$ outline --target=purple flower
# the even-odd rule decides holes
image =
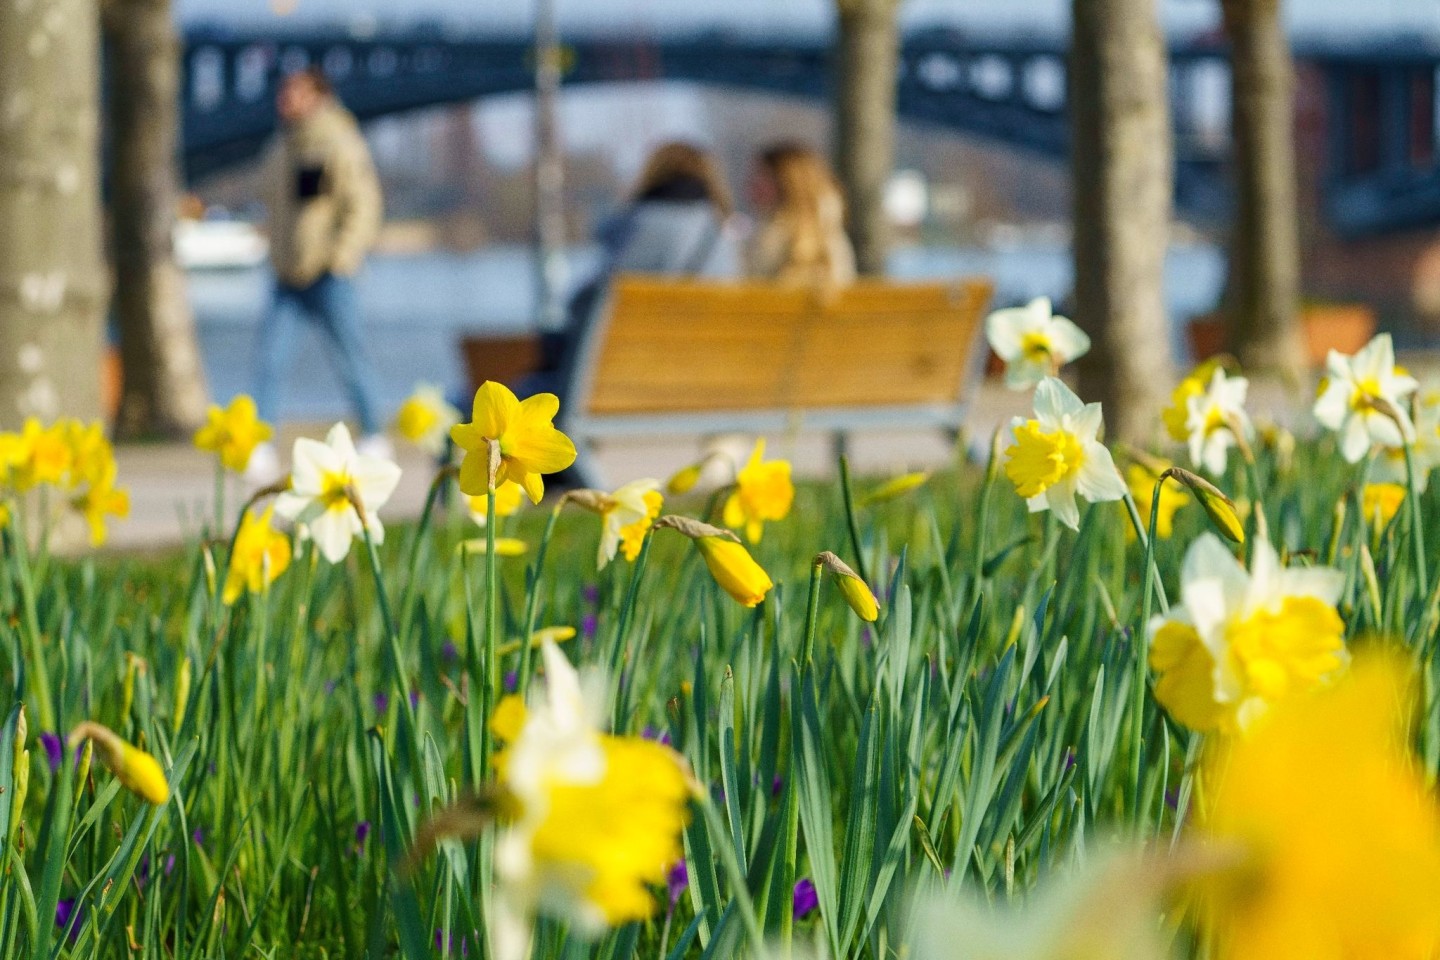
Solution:
[[[377,714],[384,714],[388,711],[389,701],[388,695],[382,691],[374,694],[373,699],[373,706]]]
[[[793,917],[799,921],[818,908],[818,896],[813,883],[809,878],[802,878],[794,885],[793,896]]]
[[[452,641],[448,640],[442,646],[441,651],[442,659],[448,662],[453,662],[459,659],[459,652],[457,647]]]
[[[192,833],[192,838],[196,846],[203,848],[204,836],[204,832],[203,828],[197,826]]]
[[[371,830],[371,825],[369,821],[362,821],[355,827],[355,837],[358,848],[362,851]]]
[[[412,691],[409,695],[412,710],[418,710],[420,695],[418,691]]]
[[[779,797],[783,790],[784,778],[778,774],[774,776],[771,787],[771,797]]]
[[[667,873],[667,886],[669,897],[669,905],[673,909],[680,897],[688,887],[689,883],[686,862],[681,858]]]
[[[648,725],[642,730],[641,737],[644,739],[654,741],[666,746],[672,746],[672,739],[668,731]]]
[[[598,585],[592,584],[586,584],[582,590],[582,595],[585,601],[592,606],[598,603],[599,597],[599,590]]]
[[[438,929],[435,932],[434,942],[436,951],[443,951],[448,954],[454,955],[454,934]],[[462,934],[460,941],[460,956],[464,957],[468,956],[468,941]]]
[[[518,688],[518,673],[515,671],[507,671],[503,678],[503,687],[506,692],[515,692]]]
[[[84,918],[84,907],[74,898],[59,900],[56,905],[55,925],[66,932],[67,939],[73,944],[76,940]]]
[[[324,685],[324,691],[327,697],[333,694],[337,688],[338,684],[336,680],[332,679],[326,681]]]
[[[582,618],[581,625],[581,632],[584,639],[589,640],[593,639],[598,631],[598,618],[596,614],[592,613],[588,613]]]
[[[168,876],[172,873],[176,863],[176,858],[174,854],[170,854],[166,856],[163,867],[165,875]]]
[[[47,732],[40,732],[39,739],[44,749],[49,767],[52,773],[58,772],[64,757],[64,750],[63,743],[58,734]]]

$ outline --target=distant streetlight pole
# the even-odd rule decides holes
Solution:
[[[562,72],[561,53],[555,15],[555,0],[537,0],[535,20],[535,150],[534,169],[536,309],[534,323],[539,330],[559,330],[565,323],[564,293],[567,282],[567,266],[565,258],[565,218],[563,188],[564,175],[556,112]]]

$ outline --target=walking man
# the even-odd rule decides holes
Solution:
[[[382,196],[370,155],[354,116],[337,101],[323,72],[313,67],[285,77],[276,99],[282,126],[264,164],[264,178],[272,265],[275,275],[274,297],[258,331],[255,397],[260,417],[276,424],[281,385],[288,372],[301,320],[313,323],[328,338],[335,364],[360,425],[362,453],[389,455],[388,442],[380,431],[372,376],[361,338],[359,308],[354,279],[377,235],[382,215]],[[275,446],[265,443],[253,455],[247,473],[254,482],[271,482],[281,474]]]

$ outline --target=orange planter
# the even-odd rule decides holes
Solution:
[[[1302,307],[1300,318],[1310,366],[1323,366],[1330,348],[1345,354],[1352,354],[1363,348],[1375,333],[1377,322],[1373,309],[1363,304],[1313,304]],[[1187,336],[1193,359],[1198,362],[1224,352],[1226,343],[1224,319],[1217,313],[1210,313],[1192,319],[1187,329]]]

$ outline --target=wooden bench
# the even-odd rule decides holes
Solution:
[[[980,330],[993,285],[984,280],[914,284],[864,282],[830,293],[771,285],[623,276],[616,279],[578,349],[561,415],[561,425],[582,451],[578,468],[588,483],[599,482],[586,448],[609,438],[732,431],[767,433],[804,428],[832,432],[840,443],[851,430],[927,426],[955,434],[963,422],[966,404],[979,382],[984,360]]]

